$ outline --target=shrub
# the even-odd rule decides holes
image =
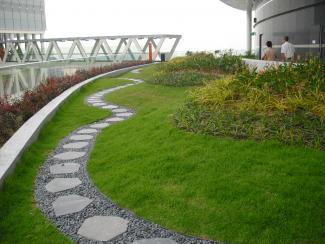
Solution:
[[[231,52],[226,52],[215,58],[212,54],[203,53],[199,53],[191,54],[185,57],[177,57],[166,63],[161,63],[156,66],[156,71],[152,79],[152,83],[165,85],[172,86],[185,86],[202,85],[205,81],[209,81],[214,79],[220,75],[227,74],[233,74],[245,67],[242,62],[241,58],[237,56],[233,56]]]
[[[235,75],[214,81],[194,90],[190,94],[186,103],[174,116],[175,123],[180,128],[195,132],[237,138],[248,138],[260,140],[267,139],[275,139],[287,144],[298,144],[316,148],[325,149],[325,102],[324,79],[324,65],[316,61],[312,60],[303,65],[284,65],[277,68],[271,67],[260,73],[243,69]]]

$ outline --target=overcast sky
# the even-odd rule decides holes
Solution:
[[[151,34],[181,34],[183,37],[176,51],[199,50],[234,49],[238,50],[245,49],[246,45],[245,31],[246,29],[246,15],[244,11],[237,10],[230,7],[217,0],[104,0],[45,0],[46,5],[47,25],[46,37],[88,36],[103,35]]]

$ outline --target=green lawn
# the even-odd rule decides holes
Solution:
[[[93,181],[98,188],[122,207],[127,208],[144,218],[180,232],[229,243],[325,243],[325,227],[324,223],[325,211],[325,152],[295,147],[284,146],[275,142],[236,141],[236,140],[191,134],[177,129],[172,125],[171,116],[186,98],[186,89],[142,84],[117,91],[107,96],[107,100],[135,109],[137,114],[127,121],[111,126],[98,136],[88,164],[88,170]],[[150,79],[150,68],[144,72],[144,79]],[[128,74],[124,76],[140,78],[143,74]]]
[[[6,180],[0,192],[0,243],[69,243],[69,240],[61,234],[50,224],[45,220],[40,212],[37,208],[33,198],[33,187],[34,181],[38,168],[44,161],[51,150],[54,149],[60,140],[73,130],[81,126],[109,116],[110,112],[84,105],[84,96],[106,88],[129,82],[115,79],[102,78],[93,83],[88,85],[70,97],[58,111],[52,120],[43,128],[37,141],[31,145],[23,155],[13,174]]]
[[[136,109],[136,115],[128,120],[111,126],[103,130],[97,139],[88,164],[88,170],[93,181],[101,191],[121,206],[129,209],[140,216],[177,231],[229,243],[318,243],[325,242],[324,212],[325,192],[325,152],[285,146],[272,142],[238,141],[207,136],[195,135],[176,129],[171,122],[171,116],[186,98],[186,88],[175,88],[142,84],[120,90],[108,95],[107,100]],[[70,97],[53,118],[42,131],[39,138],[24,154],[14,173],[6,181],[0,193],[0,243],[66,243],[70,242],[44,219],[34,202],[32,189],[37,170],[49,153],[63,137],[76,128],[108,116],[108,112],[84,105],[83,100],[86,95],[125,82],[121,80],[105,78],[96,81]],[[153,66],[147,68],[140,74],[126,74],[121,77],[129,77],[150,79]]]

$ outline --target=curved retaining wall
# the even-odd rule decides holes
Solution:
[[[5,178],[13,171],[13,170],[20,157],[24,151],[30,144],[36,140],[40,131],[46,122],[52,118],[56,111],[63,102],[72,94],[84,86],[99,78],[107,76],[113,76],[121,74],[128,71],[142,67],[147,66],[146,64],[121,69],[102,74],[86,80],[68,89],[51,101],[21,126],[15,133],[0,149],[0,188]]]

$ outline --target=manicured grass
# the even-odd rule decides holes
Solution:
[[[186,96],[186,89],[165,87],[146,84],[143,84],[117,91],[107,96],[108,101],[135,109],[137,114],[128,120],[111,126],[98,136],[88,164],[88,170],[93,181],[99,189],[122,207],[127,208],[144,218],[180,232],[205,238],[231,243],[324,243],[325,191],[325,152],[302,148],[285,146],[272,141],[258,142],[248,140],[244,141],[193,134],[176,129],[173,125],[171,116],[182,104]],[[144,73],[144,79],[150,79],[149,67]],[[143,75],[127,74],[128,77],[139,78]]]
[[[89,94],[110,87],[129,82],[115,79],[102,78],[84,87],[78,92],[71,96],[58,111],[52,120],[43,128],[37,141],[31,145],[23,155],[13,174],[6,180],[0,192],[0,243],[68,243],[70,242],[65,236],[61,234],[49,223],[44,218],[38,209],[33,198],[33,186],[35,177],[39,166],[43,163],[50,151],[54,149],[60,140],[70,132],[78,127],[109,116],[110,112],[84,105],[84,97]]]

